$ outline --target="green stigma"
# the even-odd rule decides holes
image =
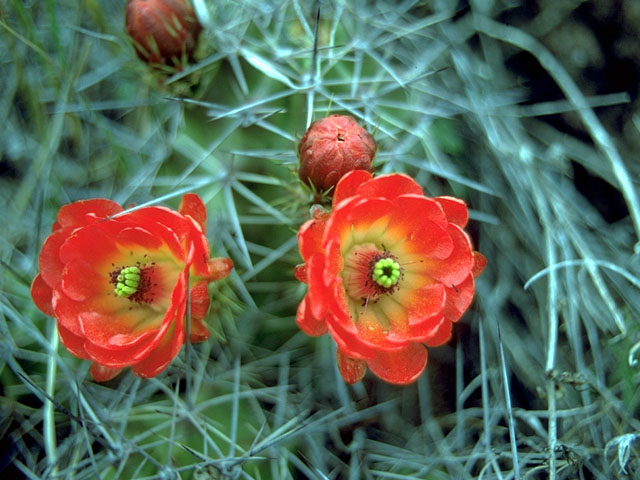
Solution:
[[[372,275],[372,280],[377,284],[385,288],[390,288],[395,285],[396,285],[400,276],[400,267],[399,263],[390,258],[383,258],[375,263]]]
[[[123,268],[116,277],[117,283],[116,282],[115,292],[118,296],[128,298],[137,292],[140,280],[140,269],[135,266]]]

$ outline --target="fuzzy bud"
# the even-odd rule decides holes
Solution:
[[[300,164],[299,176],[302,181],[308,184],[312,184],[317,191],[326,191],[335,186],[341,177],[348,172],[354,170],[360,170],[372,171],[372,163],[376,150],[376,143],[372,136],[350,116],[342,115],[332,115],[313,122],[301,140],[298,149]]]
[[[137,54],[142,60],[152,64],[165,64],[178,67],[193,54],[197,44],[197,40],[202,28],[198,20],[190,0],[128,0],[126,10],[126,29],[133,41]]]

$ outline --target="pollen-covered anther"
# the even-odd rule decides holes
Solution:
[[[397,284],[401,273],[399,263],[390,258],[384,258],[377,261],[374,265],[371,277],[374,282],[380,286],[388,289]]]
[[[140,282],[140,278],[141,272],[139,268],[135,266],[122,268],[116,278],[116,286],[114,290],[118,296],[129,298],[137,292]]]

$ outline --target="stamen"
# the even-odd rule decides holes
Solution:
[[[397,284],[400,277],[401,271],[399,263],[389,257],[378,260],[374,265],[371,277],[376,284],[384,288],[388,289]]]
[[[116,286],[114,290],[117,295],[123,297],[128,298],[135,294],[138,290],[140,279],[140,274],[141,272],[139,268],[135,266],[130,266],[122,269],[116,278]]]

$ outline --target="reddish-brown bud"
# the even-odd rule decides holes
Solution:
[[[299,177],[304,183],[311,184],[319,191],[326,191],[335,186],[339,179],[349,171],[361,169],[372,172],[372,163],[376,150],[376,143],[372,136],[350,116],[340,115],[332,115],[313,122],[302,139],[298,147],[300,163]]]
[[[181,66],[184,59],[188,59],[196,48],[198,36],[202,29],[190,0],[128,0],[126,10],[126,29],[132,39],[138,56],[143,60],[152,64],[164,64],[176,66]]]

